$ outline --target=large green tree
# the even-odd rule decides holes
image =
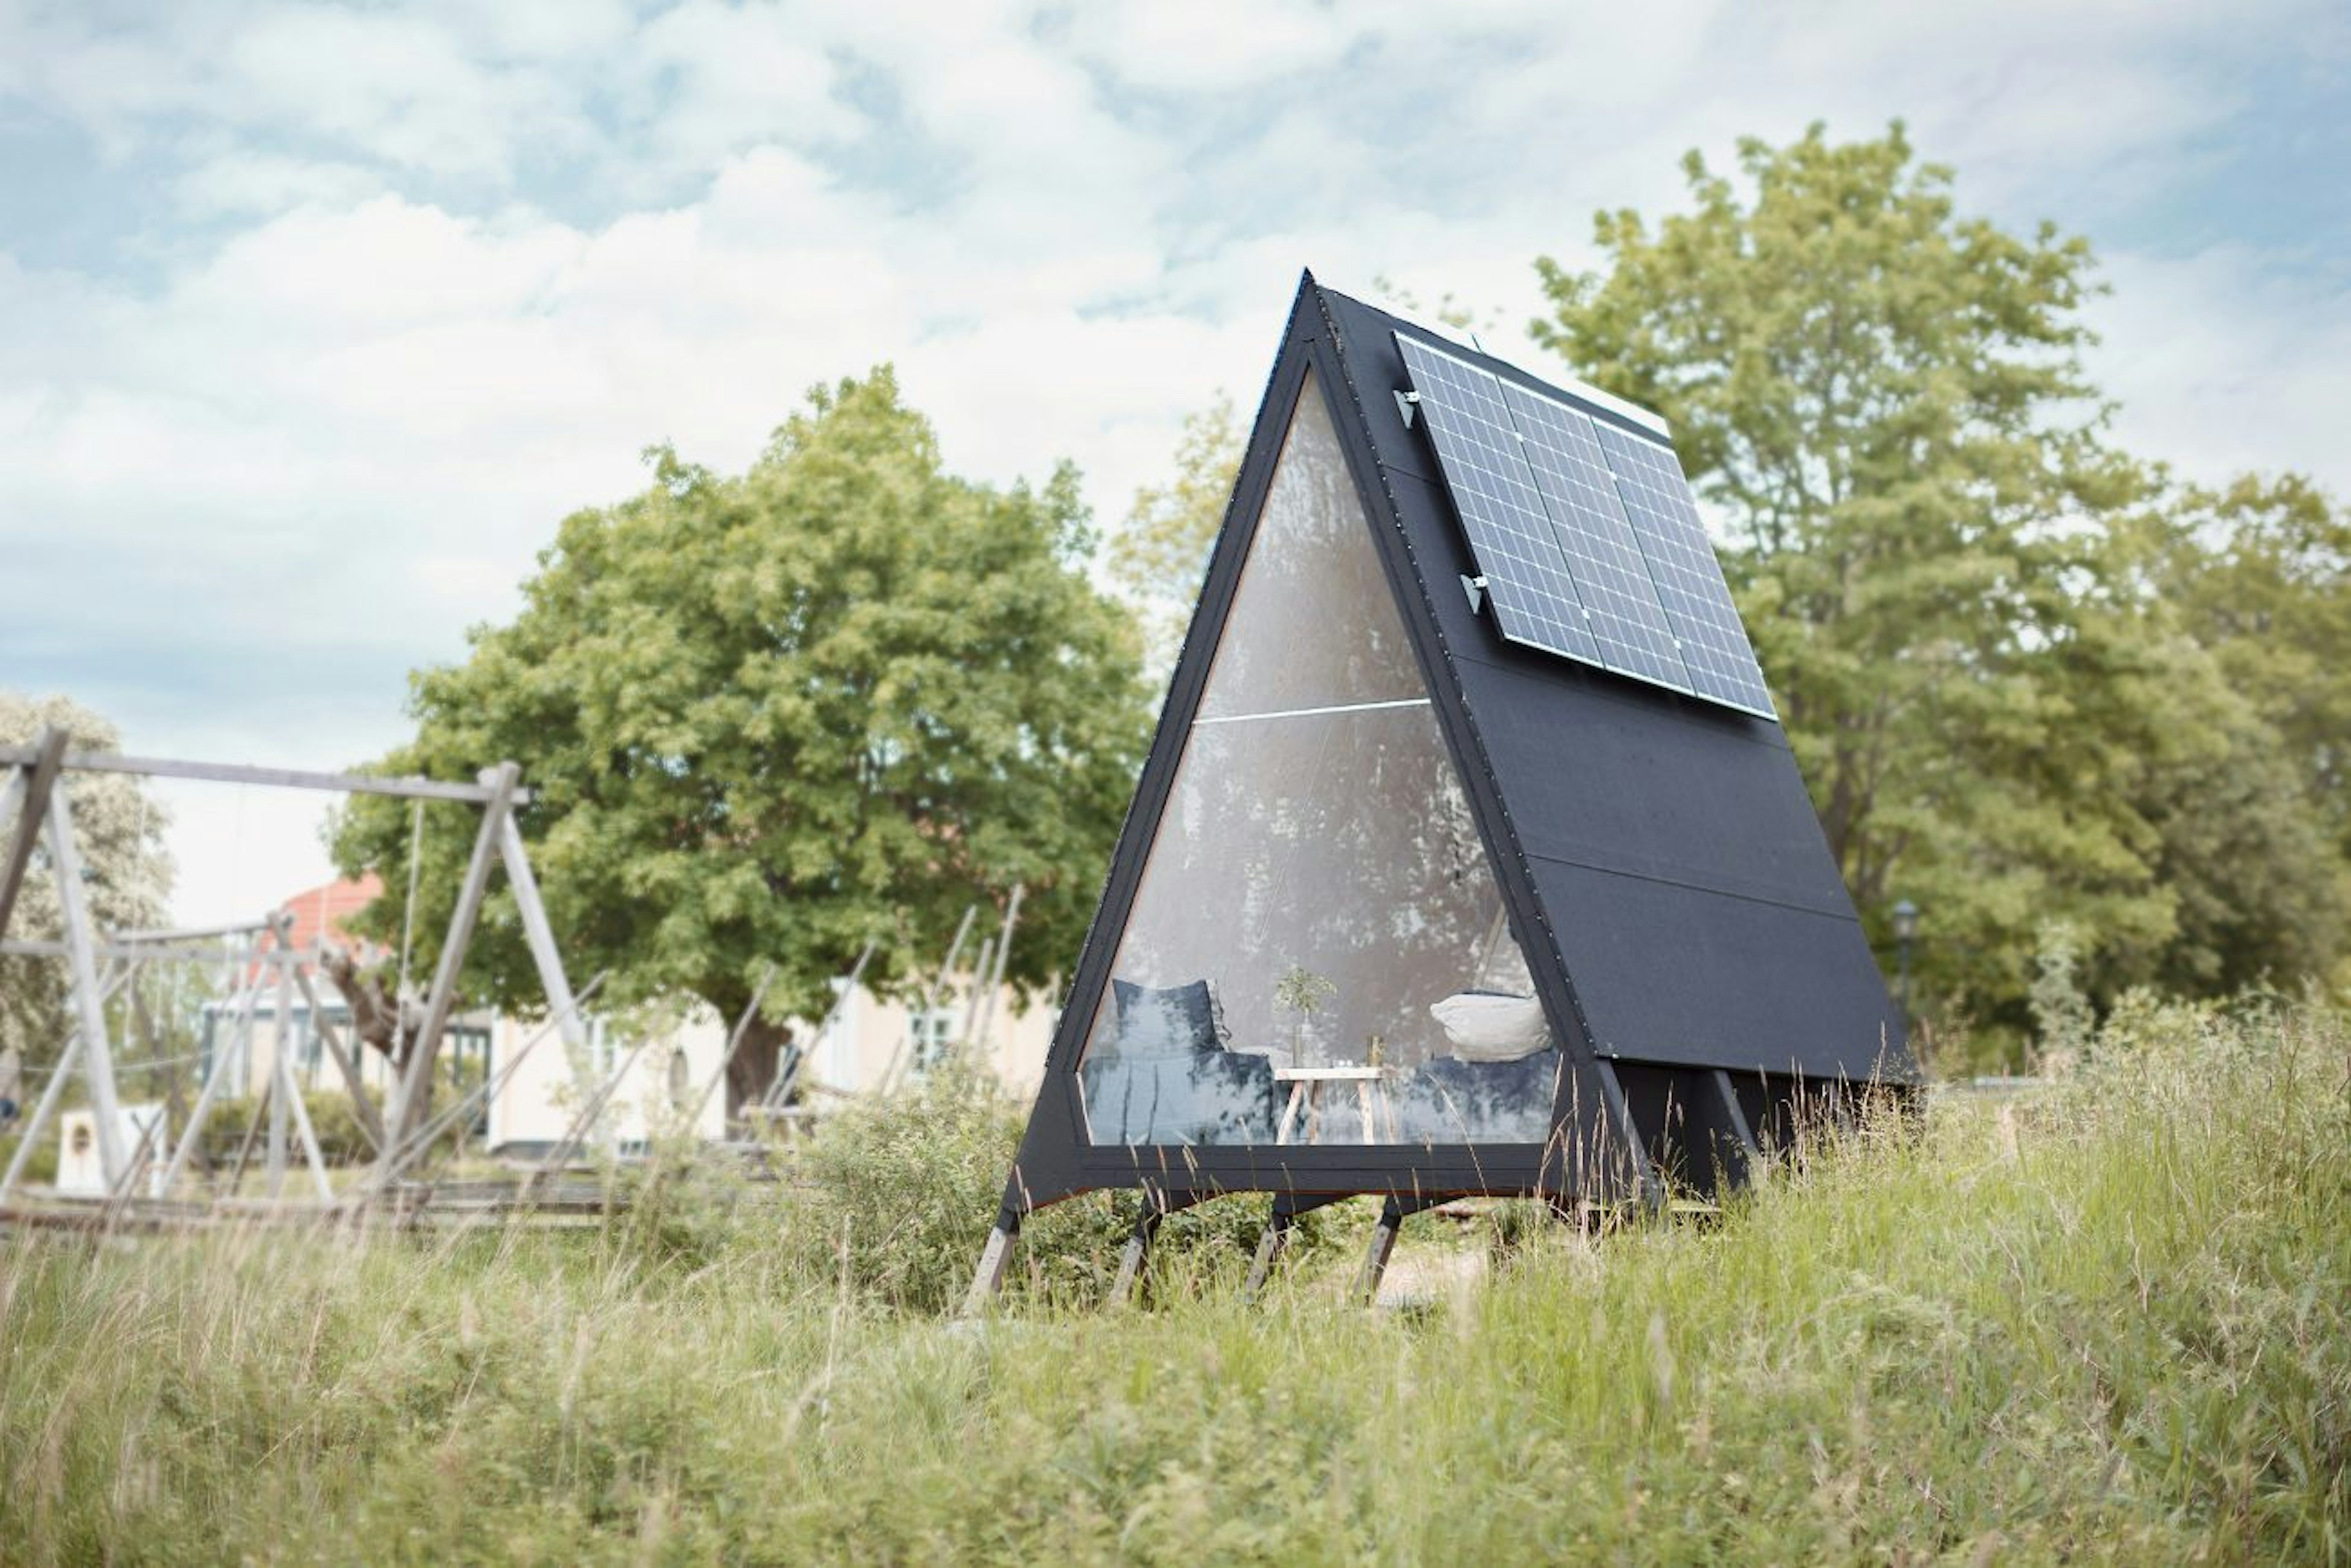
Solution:
[[[1009,978],[1042,986],[1077,948],[1140,760],[1145,722],[1132,619],[1086,580],[1092,541],[1075,473],[1065,465],[1041,490],[990,488],[946,473],[933,432],[885,369],[812,392],[745,474],[725,476],[656,451],[653,486],[633,499],[566,518],[510,624],[475,630],[468,660],[413,678],[416,740],[383,760],[385,768],[460,779],[504,758],[517,760],[533,799],[519,817],[574,978],[609,970],[605,1003],[696,996],[730,1017],[744,1009],[770,963],[778,975],[729,1084],[732,1104],[768,1082],[789,1018],[816,1016],[866,940],[881,944],[867,979],[888,988],[935,966],[962,910],[1027,889]],[[492,904],[466,974],[474,994],[525,1009],[543,1001],[509,903]],[[412,821],[401,805],[360,800],[345,818],[336,849],[347,870],[375,865],[401,889]],[[422,938],[450,907],[473,830],[469,812],[434,810],[423,839]]]
[[[2193,626],[2148,617],[2117,552],[2116,520],[2162,502],[2164,477],[2108,444],[2106,407],[2084,370],[2085,304],[2096,291],[2087,244],[2047,225],[2023,235],[1957,210],[1949,170],[1918,161],[1898,123],[1882,139],[1837,145],[1818,126],[1787,147],[1742,141],[1735,177],[1685,159],[1692,208],[1652,225],[1630,211],[1599,214],[1596,269],[1537,263],[1553,311],[1531,329],[1583,375],[1667,414],[1693,480],[1729,535],[1722,555],[1842,870],[1881,942],[1894,901],[1908,896],[1929,911],[1920,971],[1930,994],[1993,1019],[2019,1018],[2038,930],[2064,918],[2093,940],[2102,984],[2202,973],[2215,982],[2308,949],[2217,933],[2216,909],[2264,889],[2259,869],[2233,856],[2258,846],[2272,867],[2307,841],[2291,809],[2231,841],[2199,815],[2228,800],[2274,800],[2252,780],[2280,717],[2238,700]],[[2298,900],[2326,898],[2308,878],[2237,926],[2236,936],[2288,927]]]
[[[1107,563],[1109,576],[1138,612],[1145,636],[1147,674],[1162,685],[1172,670],[1200,591],[1209,557],[1230,501],[1247,440],[1230,396],[1220,392],[1208,406],[1186,417],[1175,456],[1173,475],[1165,483],[1139,489],[1128,514],[1111,538]]]

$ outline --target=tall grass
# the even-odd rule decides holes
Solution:
[[[978,1324],[944,1317],[991,1215],[1008,1118],[961,1093],[844,1123],[789,1184],[755,1191],[693,1169],[665,1168],[628,1218],[587,1238],[501,1228],[435,1239],[259,1232],[91,1244],[15,1239],[0,1258],[0,1558],[34,1563],[135,1560],[1091,1562],[2303,1561],[2351,1558],[2351,1036],[2338,1020],[2279,1008],[2219,1014],[2133,1004],[2092,1039],[2062,1084],[2027,1103],[1940,1102],[1915,1132],[1876,1127],[1743,1199],[1712,1227],[1536,1236],[1471,1281],[1478,1233],[1416,1220],[1397,1263],[1454,1284],[1407,1312],[1348,1305],[1344,1247],[1325,1248],[1253,1307],[1230,1284],[1254,1205],[1208,1206],[1141,1311],[1079,1305],[1110,1263],[1122,1216],[1099,1203],[1047,1224],[1005,1307]]]

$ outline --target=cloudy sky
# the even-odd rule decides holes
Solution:
[[[2154,0],[1981,0],[1930,5],[1234,3],[1070,6],[877,0],[791,5],[565,0],[337,6],[223,0],[0,4],[0,685],[68,694],[116,717],[136,752],[328,768],[397,741],[408,670],[460,656],[467,624],[501,616],[563,513],[630,493],[649,442],[721,467],[742,465],[811,383],[893,360],[959,470],[1002,481],[1074,457],[1106,519],[1168,463],[1179,419],[1223,387],[1253,402],[1300,267],[1364,294],[1376,278],[1500,312],[1499,352],[1538,304],[1531,257],[1584,259],[1595,207],[1673,207],[1686,148],[1722,161],[1742,132],[1786,141],[1816,119],[1854,138],[1904,116],[1926,154],[1958,166],[1962,204],[2019,225],[2051,217],[2095,241],[2111,286],[2095,369],[2122,404],[2124,439],[2199,476],[2294,466],[2351,489],[2351,15],[2338,2],[2234,6]],[[186,918],[249,915],[323,873],[314,799],[183,786],[171,790]]]

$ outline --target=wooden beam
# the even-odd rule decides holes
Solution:
[[[163,1177],[162,1189],[168,1197],[196,1148],[203,1129],[228,1076],[232,1061],[249,1058],[252,1014],[258,994],[258,982],[247,983],[237,998],[234,1025],[224,1040],[223,1030],[215,1030],[215,1050],[211,1066]],[[216,1022],[229,1015],[225,1011],[214,1015]]]
[[[961,1316],[976,1317],[998,1292],[1010,1255],[1011,1247],[1019,1230],[1019,1220],[1001,1218],[989,1234],[961,1310]]]
[[[500,833],[501,855],[524,926],[525,936],[569,1064],[576,1092],[583,1096],[592,1092],[594,1081],[589,1057],[589,1031],[561,963],[560,956],[517,821],[509,810],[503,818]]]
[[[12,765],[27,770],[22,787],[11,792],[19,799],[16,830],[5,860],[0,860],[0,936],[4,936],[46,816],[50,797],[67,754],[68,736],[63,730],[53,727],[44,731],[36,747],[0,748],[0,766]]]
[[[111,940],[91,943],[91,952],[99,958],[120,961],[162,961],[214,963],[236,963],[246,956],[244,949],[225,946],[150,944],[126,944]],[[71,956],[65,942],[13,938],[0,941],[0,956],[57,957]]]
[[[1759,1184],[1768,1176],[1769,1167],[1737,1094],[1734,1082],[1726,1070],[1715,1069],[1712,1075],[1746,1165],[1745,1176],[1750,1184]]]
[[[415,799],[486,804],[494,798],[492,786],[450,783],[410,777],[392,777],[208,763],[101,753],[69,753],[62,758],[66,770],[102,772]],[[38,759],[37,747],[0,746],[0,765],[34,766]],[[517,789],[510,796],[516,805],[529,802],[528,791]]]
[[[454,1005],[458,977],[478,919],[492,869],[498,860],[506,815],[516,794],[518,768],[509,760],[485,774],[490,795],[426,1000],[422,1025],[394,1092],[386,1120],[387,1135],[378,1161],[376,1183],[380,1186],[389,1182],[406,1125],[407,1110],[425,1083]]]
[[[280,923],[277,917],[209,926],[171,929],[118,931],[112,934],[112,941],[122,944],[175,944],[200,941],[218,937],[247,936],[274,929]]]
[[[303,994],[323,1049],[331,1056],[352,1100],[354,1115],[371,1148],[380,1154],[384,1141],[383,1124],[378,1108],[365,1092],[362,1071],[356,1056],[361,1046],[356,1040],[348,1053],[334,1025],[325,1017],[325,1009],[308,971],[297,964],[294,977]]]
[[[122,1177],[128,1154],[123,1146],[109,1039],[107,1035],[80,862],[67,791],[60,786],[51,790],[47,812],[51,861],[69,968],[71,995],[85,1042],[85,1080],[97,1124],[97,1142],[104,1177],[110,1188]]]

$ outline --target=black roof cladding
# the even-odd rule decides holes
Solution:
[[[1302,282],[1328,329],[1418,586],[1405,597],[1426,604],[1562,967],[1598,1057],[1855,1080],[1912,1078],[1903,1031],[1782,729],[1771,721],[1524,650],[1503,640],[1456,584],[1477,571],[1423,433],[1406,428],[1393,392],[1411,384],[1393,335],[1413,336],[1617,425],[1636,429],[1619,413],[1317,284]]]
[[[1618,1195],[1621,1176],[1586,1157],[1602,1145],[1675,1145],[1684,1175],[1704,1176],[1722,1148],[1716,1099],[1748,1098],[1758,1130],[1814,1086],[1916,1081],[1899,1023],[1780,726],[1769,719],[1507,642],[1461,589],[1473,559],[1424,434],[1405,426],[1395,393],[1410,386],[1395,334],[1412,336],[1626,430],[1641,417],[1561,389],[1314,283],[1302,279],[1095,917],[1075,967],[998,1224],[1017,1229],[1021,1214],[1084,1190],[1142,1185],[1170,1192]],[[1322,400],[1510,920],[1564,1059],[1547,1143],[1520,1145],[1092,1144],[1081,1102],[1079,1067],[1141,887],[1299,398]]]

